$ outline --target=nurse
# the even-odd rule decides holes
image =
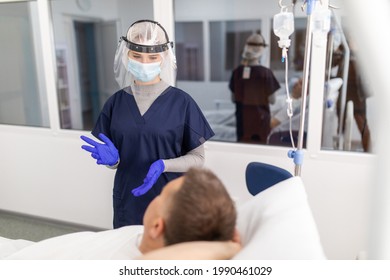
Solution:
[[[144,212],[151,201],[161,193],[163,187],[170,181],[180,176],[191,167],[202,166],[204,162],[204,143],[215,134],[212,130],[197,104],[188,93],[173,86],[176,69],[176,62],[173,50],[173,44],[169,39],[165,29],[157,22],[150,20],[141,20],[133,23],[129,28],[126,37],[121,37],[115,54],[114,69],[115,77],[121,89],[110,97],[106,102],[91,133],[101,141],[96,141],[85,136],[80,137],[90,145],[82,145],[83,149],[91,153],[97,164],[105,165],[110,168],[116,169],[113,192],[114,228],[130,225],[142,224]]]

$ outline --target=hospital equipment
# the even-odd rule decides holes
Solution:
[[[304,59],[303,78],[302,85],[301,106],[301,110],[300,127],[298,135],[298,140],[297,149],[294,151],[290,151],[288,155],[291,158],[293,158],[295,165],[295,175],[300,175],[303,158],[303,141],[305,120],[306,104],[306,98],[308,90],[308,81],[310,61],[311,56],[312,42],[312,38],[311,15],[313,6],[315,1],[311,0],[306,1],[307,11],[307,26],[306,33],[305,52]]]
[[[295,166],[295,175],[300,176],[303,159],[303,145],[305,130],[306,100],[308,89],[308,80],[311,57],[311,53],[313,46],[313,34],[316,34],[315,38],[318,46],[321,46],[322,42],[327,41],[323,37],[329,29],[330,21],[330,15],[327,11],[327,9],[322,9],[322,4],[316,9],[317,0],[305,0],[302,9],[306,7],[307,21],[306,36],[304,62],[302,87],[301,102],[300,127],[298,134],[298,141],[296,150],[294,144],[291,126],[290,129],[290,134],[293,150],[289,151],[288,156],[293,159]],[[292,24],[287,23],[291,21],[291,15],[286,15],[286,6],[282,6],[282,1],[278,1],[282,12],[274,17],[274,31],[276,35],[280,34],[283,38],[278,45],[283,48],[282,58],[286,58],[286,71],[285,75],[286,85],[288,84],[287,47],[289,43],[285,36],[292,34],[290,32],[291,28],[287,28]],[[291,120],[292,115],[291,102],[288,92],[288,87],[286,86],[288,108],[287,113]],[[286,28],[280,28],[280,26],[284,26]],[[314,11],[315,16],[312,15]]]
[[[274,34],[280,38],[278,42],[279,47],[282,48],[282,60],[285,64],[285,82],[287,110],[286,113],[289,119],[290,126],[289,129],[291,145],[295,150],[295,142],[293,138],[292,129],[292,120],[293,112],[292,103],[292,99],[289,92],[288,79],[288,69],[289,71],[288,62],[288,55],[287,50],[290,46],[291,41],[289,37],[294,31],[294,17],[292,13],[287,11],[287,6],[282,6],[282,0],[280,0],[279,5],[282,11],[274,16],[273,28]]]
[[[277,166],[261,162],[252,162],[247,165],[245,174],[247,189],[253,196],[270,187],[282,181],[292,177],[292,174],[286,170]]]
[[[343,136],[343,149],[347,151],[350,151],[351,149],[352,143],[352,123],[354,118],[353,116],[354,106],[352,101],[350,99],[347,103],[345,115],[345,124]]]
[[[281,8],[281,12],[275,15],[273,19],[273,28],[274,34],[280,38],[278,42],[279,47],[282,48],[282,62],[285,62],[285,77],[286,93],[287,97],[286,101],[288,105],[287,108],[287,115],[291,118],[293,113],[292,110],[292,100],[289,93],[288,82],[288,61],[287,50],[290,46],[291,41],[289,37],[294,31],[294,18],[293,13],[287,11],[287,6],[282,6],[281,3],[283,1],[279,1],[279,5]],[[293,140],[292,142],[293,146],[294,144]]]
[[[337,148],[342,151],[344,147],[344,122],[346,103],[348,74],[349,72],[349,63],[343,63],[342,75],[343,83],[340,94],[339,99],[340,97],[340,112],[337,135],[336,139],[337,143]],[[333,26],[330,33],[329,39],[332,43],[329,49],[329,55],[330,59],[328,69],[328,79],[330,79],[330,75],[332,66],[331,64],[333,55],[334,47],[334,43],[335,39],[340,40],[339,44],[343,46],[344,52],[344,61],[350,61],[351,53],[347,40],[340,22],[337,16],[333,16],[334,22]]]
[[[294,31],[294,18],[292,13],[286,11],[286,6],[282,6],[282,8],[281,12],[275,15],[273,19],[273,30],[276,36],[278,36],[280,40],[278,42],[279,47],[283,49],[286,49],[290,47],[291,39],[290,41],[289,37]]]
[[[327,149],[334,149],[338,140],[338,121],[337,110],[336,105],[337,107],[337,101],[339,97],[339,91],[343,83],[343,79],[339,78],[329,78],[325,85],[325,102],[323,116],[323,127],[322,144],[322,148]]]
[[[299,176],[295,176],[282,181],[261,192],[240,207],[238,209],[238,220],[237,225],[238,229],[241,234],[241,240],[243,244],[243,248],[233,259],[258,259],[279,260],[305,260],[314,259],[325,260],[326,256],[323,250],[316,225],[308,203],[305,188],[302,180]]]
[[[315,11],[314,11],[312,16],[313,32],[313,44],[316,46],[322,46],[326,45],[328,32],[329,32],[331,23],[331,11],[329,10],[317,10]]]

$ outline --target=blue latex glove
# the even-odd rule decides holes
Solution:
[[[159,177],[163,172],[165,168],[165,166],[163,162],[163,160],[159,159],[161,160],[156,161],[151,165],[142,185],[132,190],[132,194],[135,196],[139,196],[143,195],[152,188],[154,184],[155,184]]]
[[[108,137],[101,133],[100,132],[99,137],[103,142],[103,144],[97,142],[85,136],[80,136],[80,138],[92,146],[85,145],[81,146],[81,148],[91,153],[91,156],[97,160],[96,163],[98,164],[107,165],[111,166],[116,164],[117,163],[119,159],[119,155],[118,151],[114,145]]]

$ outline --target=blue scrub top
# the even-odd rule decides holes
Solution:
[[[138,197],[133,196],[131,190],[141,185],[152,163],[160,159],[170,159],[182,156],[199,146],[212,137],[214,133],[197,104],[186,92],[174,87],[168,87],[153,103],[143,116],[140,113],[133,95],[121,90],[117,92],[107,100],[100,114],[92,133],[97,138],[99,133],[105,134],[114,144],[119,151],[120,161],[115,176],[113,192],[114,220],[114,228],[130,225],[139,225],[143,223],[143,215],[150,202],[159,195],[163,187],[170,181],[182,175],[182,173],[165,172],[159,178],[155,185],[145,195]]]

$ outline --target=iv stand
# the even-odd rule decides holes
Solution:
[[[305,129],[305,117],[308,87],[308,83],[310,70],[311,60],[311,55],[313,46],[312,42],[313,38],[313,28],[316,28],[316,26],[312,26],[312,13],[315,8],[315,2],[319,0],[316,0],[305,0],[304,4],[302,8],[306,5],[307,21],[306,37],[305,48],[304,63],[302,84],[300,125],[299,129],[298,138],[297,150],[295,151],[289,152],[288,156],[294,159],[295,167],[295,176],[300,176],[303,158],[303,144]],[[325,4],[328,5],[327,1],[320,0],[321,5]]]
[[[301,104],[300,126],[299,128],[297,148],[295,151],[289,151],[288,156],[294,160],[295,168],[294,172],[295,176],[301,176],[301,171],[303,159],[303,144],[305,129],[305,124],[306,106],[307,100],[308,84],[310,69],[312,49],[313,32],[312,21],[312,13],[315,7],[315,2],[319,0],[316,0],[305,0],[305,1],[302,7],[303,10],[306,5],[307,21],[306,37],[305,48],[304,63],[302,83]],[[321,5],[325,4],[329,6],[327,1],[320,0]],[[314,26],[314,28],[318,28],[318,26]]]
[[[304,62],[303,75],[302,84],[301,105],[300,126],[298,135],[298,139],[297,150],[292,153],[294,154],[289,154],[289,157],[294,157],[295,169],[295,176],[301,176],[301,171],[303,155],[303,146],[304,128],[305,120],[306,104],[306,100],[308,88],[308,81],[310,62],[311,53],[312,47],[312,42],[311,19],[311,14],[312,10],[315,0],[308,0],[306,4],[308,12],[306,35],[305,49]]]

